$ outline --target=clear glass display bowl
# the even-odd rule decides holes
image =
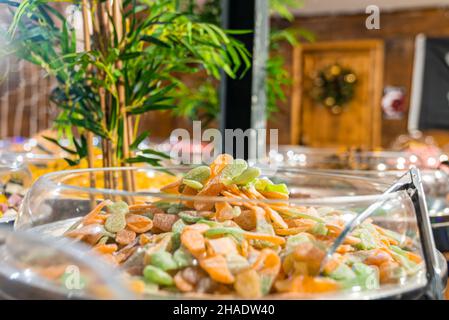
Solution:
[[[31,184],[31,175],[25,164],[17,158],[12,156],[0,155],[0,223],[4,223],[12,221],[16,218],[18,210],[27,191]]]
[[[84,298],[97,299],[132,299],[137,297],[130,290],[123,275],[102,260],[93,255],[87,247],[64,238],[47,238],[36,232],[29,232],[14,231],[10,228],[0,227],[0,282],[0,297],[8,299],[61,299],[65,298],[74,299]]]
[[[101,247],[104,257],[117,263],[119,269],[138,277],[144,273],[145,287],[141,291],[146,298],[229,298],[254,297],[250,292],[261,293],[267,286],[273,288],[263,297],[274,299],[367,299],[390,298],[419,293],[427,286],[426,271],[421,255],[421,246],[413,204],[405,191],[382,194],[388,185],[375,180],[320,172],[282,169],[261,174],[275,183],[286,185],[291,193],[288,199],[252,199],[242,193],[237,196],[234,189],[221,186],[219,194],[197,195],[185,186],[179,190],[177,184],[161,192],[160,182],[181,177],[192,168],[185,167],[161,168],[115,168],[65,171],[47,174],[38,180],[27,195],[15,225],[16,230],[33,230],[42,236],[59,238],[65,234]],[[174,258],[179,257],[178,251],[192,250],[191,232],[202,238],[208,251],[190,257],[189,263],[180,268],[181,263],[176,259],[175,269],[167,271],[164,277],[174,277],[176,287],[185,289],[186,293],[174,292],[172,280],[153,280],[153,266],[142,268],[149,263],[153,265],[154,254],[163,248]],[[113,253],[104,251],[111,240],[118,241],[118,234],[111,234],[112,227],[123,222],[131,232],[138,226],[137,237],[115,248]],[[400,261],[407,254],[407,264],[375,265],[376,254],[383,256],[377,247],[387,244],[396,244],[396,253],[388,253]],[[340,236],[347,225],[375,203],[377,209],[347,236]],[[93,178],[98,182],[106,178],[115,180],[115,188],[81,188],[79,182]],[[124,191],[123,178],[127,176],[142,181],[134,192]],[[232,251],[219,254],[221,246],[215,240],[232,243]],[[119,215],[122,204],[118,205],[118,201],[127,202],[126,221]],[[145,282],[148,278],[161,284],[159,289]],[[335,253],[332,248],[339,239],[343,244]],[[190,278],[190,289],[186,289],[182,277]],[[184,273],[187,269],[197,275],[193,280]],[[103,207],[103,201],[113,202],[116,206]],[[106,223],[112,215],[121,222]],[[364,263],[370,258],[375,260],[368,268]],[[347,270],[343,263],[360,269]],[[252,275],[240,275],[243,269]],[[277,193],[263,193],[269,198]],[[282,215],[285,227],[276,212]],[[267,221],[276,227],[267,228]],[[224,280],[224,270],[230,271]],[[444,261],[438,268],[445,269]],[[265,212],[260,219],[260,209]],[[403,248],[413,253],[404,253]],[[257,274],[250,273],[257,268]],[[142,230],[144,225],[151,228]],[[272,275],[276,268],[277,276]]]

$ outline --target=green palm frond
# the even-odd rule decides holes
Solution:
[[[147,112],[155,110],[176,109],[175,97],[177,93],[185,89],[179,79],[179,74],[193,74],[203,72],[216,79],[220,78],[222,70],[231,77],[238,77],[251,67],[249,54],[243,45],[215,24],[199,20],[191,10],[182,10],[177,0],[123,0],[123,38],[118,39],[117,28],[112,17],[107,16],[113,27],[109,38],[100,33],[93,41],[93,47],[89,52],[77,50],[77,34],[63,15],[52,7],[52,3],[59,1],[39,0],[26,0],[22,1],[0,0],[0,6],[6,6],[13,14],[7,37],[7,48],[1,51],[9,54],[13,53],[19,57],[39,66],[58,80],[58,84],[51,94],[51,101],[58,106],[60,111],[55,125],[61,130],[76,128],[78,132],[91,132],[119,146],[123,145],[123,118],[120,112],[118,87],[123,84],[125,92],[125,106],[128,114],[137,117]],[[108,108],[103,112],[100,103],[100,90],[108,97]],[[81,1],[65,1],[78,6]],[[122,156],[120,148],[117,147],[117,158]],[[134,163],[141,158],[137,157],[130,160]],[[91,14],[95,14],[94,5]]]

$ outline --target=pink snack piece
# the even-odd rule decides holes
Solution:
[[[4,203],[0,203],[0,212],[4,213],[5,212],[8,210],[8,205]]]
[[[14,194],[10,196],[8,200],[8,204],[12,207],[18,206],[21,202],[22,201],[22,197],[16,194]]]

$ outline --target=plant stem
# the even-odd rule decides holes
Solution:
[[[97,13],[96,18],[98,18],[96,31],[97,35],[97,39],[100,51],[105,54],[107,52],[109,44],[111,39],[110,38],[111,34],[110,33],[108,13],[107,7],[102,3],[98,1],[97,6]]]
[[[113,143],[109,139],[108,144],[108,146],[111,158],[110,157],[111,165],[112,167],[116,167],[118,166],[118,162],[116,154],[116,151]],[[119,177],[118,172],[119,171],[115,170],[111,173],[112,177],[112,189],[116,190],[119,189]]]
[[[103,166],[104,168],[113,166],[111,164],[111,149],[110,151],[108,140],[103,138],[102,141],[102,146]],[[104,123],[108,122],[107,121],[107,118],[106,113],[107,115],[106,106],[106,96],[105,89],[100,87],[99,91],[100,99],[100,103],[101,109],[104,115]],[[111,175],[109,171],[105,171],[103,179],[104,179],[104,184],[105,188],[109,188],[108,189],[113,187],[112,179]]]
[[[130,143],[131,144],[134,139],[133,134],[133,126],[134,122],[131,116],[129,115],[128,114],[126,121],[127,119],[127,129],[126,133],[128,134],[128,143],[129,141],[128,147]],[[136,186],[135,179],[134,171],[130,170],[129,172],[130,176],[130,187],[131,187],[130,191],[134,191],[136,190]],[[128,149],[128,153],[127,157],[129,158],[131,155],[130,151]]]
[[[120,114],[123,120],[123,132],[122,155],[123,157],[121,165],[126,166],[130,166],[123,159],[129,158],[131,154],[129,149],[130,141],[132,134],[132,126],[131,119],[128,118],[126,110],[125,89],[122,76],[120,77],[117,84],[118,100]],[[117,42],[119,46],[123,38],[123,24],[122,5],[121,0],[113,0],[113,17],[117,38]],[[127,171],[123,171],[123,186],[125,190],[132,191],[135,189],[134,184],[133,185],[134,180],[131,174],[131,171],[125,170]],[[121,70],[123,66],[122,60],[116,60],[116,69]]]
[[[110,28],[108,15],[111,12],[106,4],[98,2],[96,8],[96,12],[93,13],[94,38],[96,41],[98,48],[101,52],[106,53],[107,49],[110,44]],[[104,87],[99,87],[100,105],[103,115],[103,124],[105,128],[108,128],[108,124],[110,120],[111,105],[112,101],[110,94]],[[114,155],[114,149],[113,151],[111,140],[103,138],[102,145],[103,167],[106,168],[115,166]],[[103,178],[105,188],[110,189],[117,189],[117,182],[114,178],[112,171],[105,171]],[[99,77],[104,79],[105,75],[100,71]]]
[[[83,27],[84,43],[85,51],[87,52],[91,51],[90,33],[89,26],[89,15],[88,0],[82,0]],[[93,168],[95,160],[94,158],[93,133],[88,130],[86,134],[87,146],[87,159],[89,168]],[[96,185],[95,175],[92,171],[89,175],[90,187],[95,189]],[[95,199],[93,195],[91,197],[91,205],[94,206],[95,204]],[[90,66],[87,71],[88,73],[91,72]],[[90,83],[87,84],[90,85]]]

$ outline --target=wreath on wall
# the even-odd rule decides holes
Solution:
[[[340,114],[344,108],[353,98],[357,81],[357,77],[351,69],[343,67],[337,63],[325,67],[324,69],[318,71],[311,81],[313,81],[312,96],[315,100],[330,110],[334,114]]]

